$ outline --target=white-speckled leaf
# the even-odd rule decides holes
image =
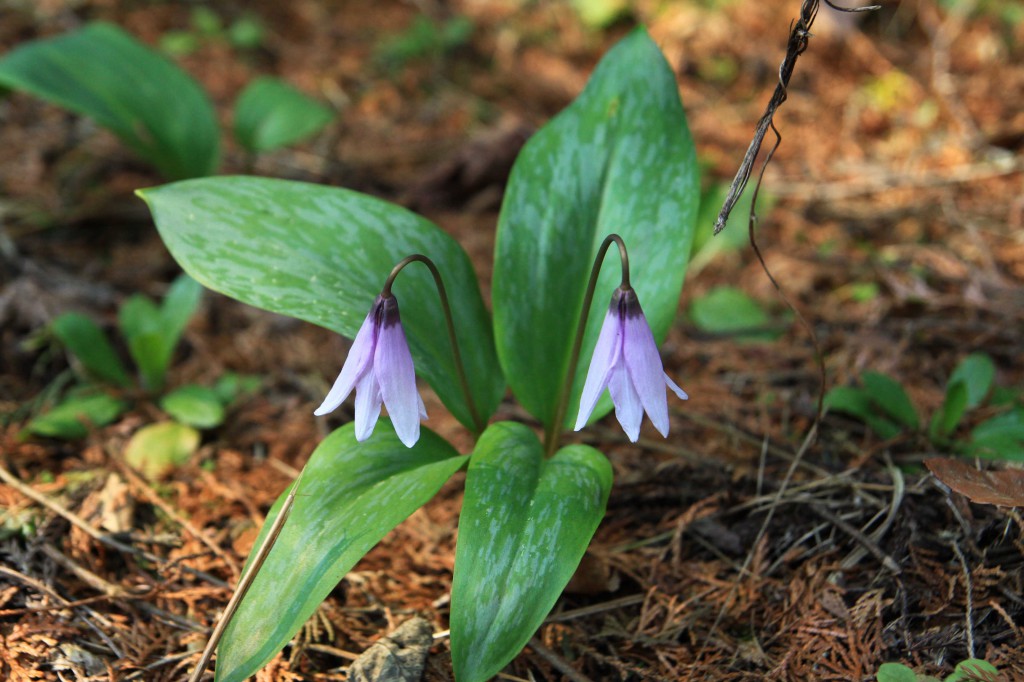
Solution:
[[[491,425],[483,434],[471,458],[459,526],[451,605],[451,646],[456,678],[459,682],[481,682],[490,678],[517,655],[546,617],[576,569],[604,513],[612,482],[612,468],[603,454],[586,445],[570,445],[546,460],[540,443],[529,427],[518,423],[502,422]]]
[[[421,253],[435,260],[445,282],[471,389],[483,420],[494,411],[505,389],[496,358],[491,325],[469,257],[451,237],[422,217],[396,205],[354,191],[305,183],[254,177],[229,176],[186,181],[140,191],[170,252],[186,271],[203,285],[256,307],[303,319],[353,338],[394,265],[408,254]],[[473,425],[459,384],[435,284],[424,265],[415,263],[406,268],[393,285],[418,374],[428,381],[448,408],[464,425]],[[345,358],[337,357],[339,371]]]
[[[698,166],[673,72],[644,29],[637,29],[615,46],[598,65],[581,96],[528,141],[514,165],[499,222],[494,273],[493,298],[497,351],[510,385],[520,403],[547,425],[553,420],[557,397],[564,378],[590,269],[599,244],[611,232],[619,233],[629,246],[632,282],[657,340],[662,341],[675,315],[691,244],[699,201]],[[620,271],[614,247],[606,260],[594,300],[564,428],[572,427],[592,349]],[[611,404],[605,399],[594,412],[595,419],[605,413]]]
[[[216,664],[216,682],[242,682],[266,664],[292,637],[356,562],[392,529],[432,497],[450,476],[465,464],[466,457],[458,455],[446,441],[424,428],[416,445],[409,449],[399,441],[388,419],[381,419],[370,439],[357,443],[351,423],[333,432],[316,448],[307,465],[288,520],[222,639]],[[272,509],[254,546],[258,548],[278,513],[288,492],[284,492]]]

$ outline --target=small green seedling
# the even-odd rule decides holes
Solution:
[[[468,42],[474,30],[474,24],[466,16],[456,16],[443,22],[438,22],[423,16],[417,16],[406,30],[383,41],[375,51],[375,62],[390,70],[397,71],[411,61],[427,59],[437,60]]]
[[[912,669],[901,663],[886,663],[881,665],[877,674],[877,682],[1001,682],[1005,679],[993,665],[983,660],[977,659],[967,659],[957,664],[953,673],[943,678],[939,678],[929,675],[915,673]]]
[[[868,371],[861,375],[861,386],[842,386],[833,388],[826,396],[825,403],[829,409],[845,413],[861,420],[883,439],[894,439],[907,432],[919,432],[936,446],[952,449],[967,455],[1024,462],[1024,408],[1011,392],[994,389],[995,365],[989,356],[976,352],[963,359],[949,377],[942,406],[932,416],[925,427],[904,388],[895,380],[881,373]],[[1007,408],[1003,412],[980,423],[966,436],[956,434],[968,412],[984,406],[987,398],[990,406]]]
[[[197,308],[202,291],[201,286],[185,274],[172,284],[160,306],[140,293],[130,298],[120,308],[119,327],[137,371],[137,384],[109,339],[92,319],[77,313],[67,313],[54,320],[51,327],[55,338],[69,351],[80,381],[59,399],[54,407],[32,419],[25,428],[26,434],[69,440],[87,437],[90,429],[112,423],[132,407],[134,396],[163,392],[171,359],[187,323]],[[223,423],[226,407],[240,395],[255,389],[256,378],[226,374],[211,388],[194,385],[185,385],[159,397],[159,406],[174,420],[145,427],[135,434],[129,443],[126,455],[131,463],[149,474],[158,475],[174,464],[178,464],[199,446],[199,429],[213,428]]]
[[[253,81],[243,90],[236,103],[234,126],[235,137],[244,148],[252,154],[268,151],[294,143],[311,136],[328,124],[335,117],[332,110],[276,78],[264,77]]]
[[[110,23],[93,23],[69,34],[25,43],[0,59],[0,86],[23,91],[91,118],[112,132],[169,180],[209,176],[215,173],[220,161],[220,133],[212,103],[199,84],[169,59]],[[333,120],[333,112],[322,104],[302,94],[277,79],[262,78],[245,90],[237,103],[235,132],[244,148],[254,154],[297,142],[316,133]],[[207,9],[197,8],[202,20],[193,19],[201,36],[221,31],[218,17]],[[245,35],[258,30],[236,23],[224,35]]]
[[[753,187],[744,191],[731,213],[723,231],[715,235],[711,230],[698,230],[695,235],[688,271],[693,276],[723,254],[739,251],[749,243],[748,223],[750,216]],[[717,182],[702,192],[697,225],[713,224],[729,190],[729,185]],[[776,202],[776,197],[763,190],[758,195],[759,215],[767,214]]]
[[[773,320],[757,301],[741,290],[734,287],[724,286],[715,288],[692,302],[688,311],[690,319],[699,330],[710,334],[730,336],[742,342],[770,341],[780,337],[783,331],[772,328]]]
[[[172,180],[211,175],[219,162],[219,134],[213,105],[198,83],[165,57],[147,47],[116,26],[105,23],[92,23],[81,29],[61,36],[34,41],[18,47],[0,59],[0,86],[23,91],[88,117],[112,132],[141,157],[154,165],[163,176]]]
[[[225,43],[236,49],[254,49],[260,47],[265,37],[265,30],[259,19],[246,15],[235,20],[226,26],[220,16],[211,8],[204,6],[197,6],[190,12],[190,30],[167,31],[160,39],[160,47],[166,53],[177,56],[189,55],[208,43]]]

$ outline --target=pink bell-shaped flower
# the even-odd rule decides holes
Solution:
[[[386,406],[397,436],[408,447],[412,447],[419,439],[420,419],[428,417],[417,389],[413,362],[400,320],[398,304],[394,296],[388,294],[378,296],[354,340],[348,356],[339,376],[323,402],[314,414],[318,416],[326,414],[337,408],[355,388],[355,437],[360,442],[370,436],[379,417],[382,402]]]
[[[605,388],[609,390],[615,409],[616,417],[632,443],[638,440],[643,413],[647,413],[655,427],[663,436],[667,436],[669,428],[666,386],[682,399],[688,399],[687,394],[668,377],[664,370],[658,349],[635,292],[630,286],[616,288],[597,341],[581,397],[579,415],[574,429],[578,431],[585,426]]]

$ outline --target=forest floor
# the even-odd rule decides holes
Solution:
[[[737,224],[721,235],[733,245],[689,268],[677,319],[662,350],[667,370],[692,396],[674,407],[667,440],[648,430],[632,445],[609,417],[589,432],[613,461],[615,482],[607,512],[579,573],[531,645],[502,674],[509,680],[870,680],[885,661],[901,661],[922,673],[944,675],[966,657],[987,659],[1009,680],[1024,680],[1024,521],[1013,508],[972,502],[928,473],[925,458],[955,455],[914,430],[884,440],[859,421],[831,412],[813,429],[822,382],[811,335],[777,294]],[[44,332],[55,314],[77,309],[113,328],[120,300],[137,291],[159,298],[178,271],[132,190],[162,182],[112,136],[81,118],[20,93],[0,101],[0,215],[0,464],[0,677],[7,679],[184,680],[227,601],[266,514],[329,428],[312,414],[342,364],[349,343],[332,332],[256,310],[208,291],[173,363],[171,383],[213,379],[227,370],[259,377],[260,389],[230,410],[224,425],[207,433],[192,461],[151,483],[123,463],[124,444],[140,426],[161,419],[160,409],[145,401],[119,421],[73,442],[21,437],[23,426],[69,369],[69,357]],[[842,15],[823,5],[776,121],[784,139],[764,177],[757,233],[767,267],[810,326],[823,355],[826,387],[855,384],[865,369],[886,373],[902,384],[922,416],[939,410],[952,368],[973,351],[992,357],[1000,389],[1024,388],[1024,24],[994,3],[911,0],[865,15]],[[310,143],[259,158],[254,173],[348,187],[404,204],[444,227],[470,253],[487,295],[503,184],[522,141],[573,100],[602,54],[636,24],[645,24],[675,71],[710,198],[697,230],[710,232],[722,187],[730,182],[776,81],[798,1],[636,2],[616,22],[587,28],[569,3],[502,0],[255,1],[214,4],[224,22],[249,12],[267,28],[260,47],[240,50],[212,37],[177,61],[209,91],[225,124],[238,91],[256,75],[275,74],[337,108],[338,120]],[[415,614],[446,631],[462,473],[359,562],[296,639],[257,677],[262,680],[342,680],[354,656]],[[109,0],[47,0],[0,9],[0,51],[100,19],[116,23],[151,45],[169,30],[188,30],[192,3]],[[741,288],[767,310],[776,338],[755,342],[703,330],[692,322],[691,304],[723,284]],[[426,389],[431,428],[466,450],[470,437]],[[447,640],[438,638],[426,663],[425,680],[452,679]],[[445,45],[439,28],[463,19],[473,28]],[[243,152],[228,146],[223,169],[245,172]],[[992,410],[972,413],[957,433],[964,436]],[[409,30],[419,15],[433,22],[434,32]],[[523,418],[508,400],[499,417]]]

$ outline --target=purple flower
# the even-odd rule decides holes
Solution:
[[[615,292],[596,344],[581,397],[580,408],[575,430],[580,430],[588,421],[603,391],[607,386],[615,407],[616,416],[630,440],[637,441],[644,411],[646,411],[655,427],[663,436],[667,436],[669,427],[666,386],[682,399],[688,399],[687,394],[672,381],[664,371],[658,349],[635,292],[631,287],[619,287]]]
[[[422,400],[418,394],[413,363],[400,320],[397,300],[391,294],[378,296],[356,336],[341,372],[324,401],[314,414],[318,416],[334,411],[356,388],[355,411],[355,433],[357,441],[363,441],[371,435],[378,418],[382,401],[386,406],[398,437],[407,447],[411,447],[418,441],[420,428],[419,421],[427,416]]]

